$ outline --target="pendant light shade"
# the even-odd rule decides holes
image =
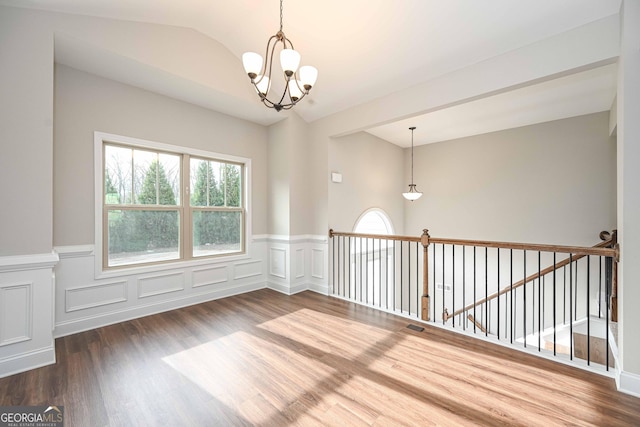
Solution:
[[[414,165],[413,154],[414,150],[413,145],[413,136],[416,126],[408,128],[411,130],[411,184],[409,184],[409,191],[402,193],[404,198],[410,201],[413,201],[418,199],[424,194],[416,189],[416,184],[414,184],[413,177],[413,169]]]

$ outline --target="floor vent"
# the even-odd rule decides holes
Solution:
[[[413,324],[410,324],[406,327],[412,330],[420,332],[424,331],[424,328]]]

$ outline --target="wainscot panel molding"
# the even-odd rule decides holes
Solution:
[[[216,285],[214,284],[224,283],[228,281],[228,267],[227,265],[213,267],[194,269],[192,272],[192,286],[195,288],[203,286]]]
[[[55,357],[53,334],[54,281],[53,270],[59,260],[57,253],[53,253],[0,257],[0,377],[6,376],[54,363]]]
[[[269,275],[287,280],[287,267],[289,263],[287,261],[289,257],[288,254],[288,247],[270,247],[269,249],[270,255],[269,259],[270,261],[269,266],[270,264]]]
[[[262,268],[263,264],[263,260],[255,260],[257,261],[242,262],[236,263],[234,267],[234,279],[237,280],[249,278],[263,275],[263,270]]]
[[[128,301],[128,281],[120,281],[118,282],[97,284],[73,288],[69,288],[65,290],[66,294],[65,299],[65,310],[67,313],[80,310]]]
[[[33,303],[32,292],[33,282],[25,282],[27,283],[8,284],[0,285],[0,346],[13,344],[32,339],[32,325]]]
[[[138,279],[138,298],[144,298],[175,292],[181,291],[185,289],[185,277],[184,272],[167,272],[155,275],[140,277]]]
[[[312,290],[324,294],[328,294],[328,240],[327,236],[310,235],[290,236],[274,235],[267,238],[269,258],[269,264],[268,287],[275,290],[289,295],[306,290]]]
[[[264,288],[268,285],[263,266],[267,264],[267,238],[260,240],[252,239],[243,257],[215,258],[208,262],[200,259],[197,263],[171,266],[167,264],[158,267],[156,272],[149,268],[119,271],[114,269],[96,278],[94,265],[96,256],[91,245],[57,247],[57,252],[61,254],[60,261],[56,267],[55,318],[54,336],[58,337],[173,309]]]

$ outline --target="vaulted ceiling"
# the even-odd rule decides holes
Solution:
[[[469,67],[617,14],[621,0],[485,0],[399,0],[326,0],[322,1],[284,0],[284,30],[302,56],[302,63],[317,66],[319,79],[310,96],[296,106],[296,112],[306,121],[311,122],[407,90]],[[523,87],[435,111],[416,111],[403,117],[362,129],[398,145],[408,146],[408,125],[418,125],[416,144],[433,142],[610,109],[616,90],[616,66],[610,62],[591,66],[549,81],[534,82]],[[268,37],[279,29],[279,4],[277,0],[236,0],[224,2],[211,0],[0,0],[0,4],[122,20],[168,25],[193,29],[222,44],[237,60],[237,69],[242,73],[241,56],[246,50],[263,53]],[[187,90],[172,79],[148,78],[155,70],[126,69],[125,62],[110,58],[110,67],[96,62],[105,61],[105,55],[90,55],[70,41],[55,47],[59,62],[90,71],[100,69],[104,76],[131,83],[137,81],[157,81],[157,91],[264,124],[270,124],[282,119],[283,114],[264,110],[256,99],[228,102],[222,105],[207,104],[207,91]],[[137,80],[122,76],[141,73]]]

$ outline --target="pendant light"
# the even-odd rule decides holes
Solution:
[[[413,180],[413,170],[414,164],[413,155],[414,149],[413,144],[414,146],[413,140],[414,130],[417,128],[414,126],[409,128],[411,131],[411,184],[409,184],[409,191],[402,193],[404,198],[411,201],[417,200],[421,197],[423,193],[418,191],[417,190]]]

